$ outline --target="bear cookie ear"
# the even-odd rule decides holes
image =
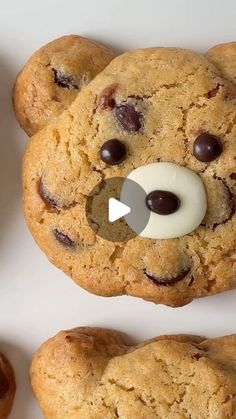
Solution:
[[[112,330],[81,327],[65,331],[62,331],[42,345],[35,355],[33,359],[30,372],[31,384],[37,396],[45,418],[55,418],[78,417],[76,412],[81,410],[85,403],[90,401],[96,388],[99,384],[105,369],[112,358],[127,353],[128,347],[125,343],[121,334]]]
[[[76,35],[68,35],[57,39],[45,45],[34,53],[20,72],[17,77],[13,91],[13,104],[16,117],[20,125],[30,137],[57,118],[64,110],[70,106],[82,88],[86,85],[99,73],[105,68],[114,57],[113,51],[109,48],[95,41]]]
[[[236,42],[225,43],[216,45],[209,49],[206,54],[206,58],[219,69],[223,77],[229,80],[234,83],[236,83]]]

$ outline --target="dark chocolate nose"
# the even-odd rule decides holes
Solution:
[[[149,209],[154,212],[160,215],[168,215],[173,213],[177,211],[180,206],[180,201],[178,197],[178,196],[171,192],[167,191],[158,190],[154,190],[147,195],[146,200],[146,204]]]

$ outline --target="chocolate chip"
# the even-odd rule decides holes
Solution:
[[[198,361],[201,357],[202,359],[202,355],[198,353],[196,353],[192,355],[192,359],[194,359]]]
[[[189,274],[190,270],[190,268],[186,268],[188,269],[184,269],[180,274],[175,277],[169,278],[165,278],[159,277],[151,273],[150,273],[145,269],[144,268],[144,273],[148,279],[149,279],[155,283],[156,284],[162,286],[167,286],[165,287],[171,286],[175,284],[183,279]]]
[[[71,343],[72,342],[75,340],[74,336],[70,335],[66,335],[65,338],[66,341]]]
[[[57,208],[58,206],[58,204],[56,200],[50,195],[46,189],[44,183],[43,185],[42,177],[39,182],[39,194],[42,199],[46,205],[50,207]]]
[[[98,102],[97,108],[101,111],[102,111],[108,108],[114,108],[115,106],[115,99],[114,101],[113,95],[118,85],[115,83],[113,83],[105,88],[101,93],[98,98]]]
[[[10,386],[8,381],[4,373],[0,370],[0,400],[4,398],[7,394],[9,390]]]
[[[154,212],[160,215],[168,215],[173,213],[177,211],[180,206],[180,201],[178,197],[173,193],[168,191],[156,190],[149,193],[146,198],[146,204],[149,209]]]
[[[221,86],[220,84],[216,84],[218,85],[207,93],[207,98],[211,99],[211,98],[216,96],[219,91],[219,90]]]
[[[231,172],[230,177],[232,180],[236,180],[236,173],[232,173]]]
[[[140,113],[136,111],[135,107],[130,103],[123,103],[125,104],[120,104],[115,106],[115,114],[117,119],[121,125],[124,129],[130,132],[135,132],[139,131],[141,127],[141,123],[140,121],[141,115]]]
[[[57,229],[55,229],[54,228],[53,233],[55,239],[66,247],[74,248],[76,245],[75,241],[72,240],[68,235],[61,231]]]
[[[78,89],[79,87],[74,81],[72,76],[68,76],[63,74],[63,73],[58,70],[54,69],[52,69],[54,74],[54,80],[56,84],[60,87],[65,88],[70,90],[74,89]]]
[[[221,154],[223,150],[221,140],[217,137],[211,134],[205,133],[203,133],[198,136],[194,142],[193,147],[193,155],[200,161],[205,162],[209,162],[215,160]]]
[[[202,353],[202,356],[204,356],[204,352],[207,352],[207,348],[206,348],[200,344],[206,339],[204,339],[202,338],[201,342],[200,340],[198,344],[196,343],[191,343],[191,346],[198,350],[199,351],[203,352]]]
[[[117,165],[123,161],[125,159],[126,155],[126,148],[124,144],[120,141],[117,139],[113,139],[106,141],[102,146],[100,152],[100,156],[101,160],[110,165]]]
[[[188,284],[189,287],[191,287],[194,282],[194,278],[192,275]]]

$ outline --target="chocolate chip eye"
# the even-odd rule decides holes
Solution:
[[[122,127],[126,130],[130,132],[138,132],[141,127],[141,123],[140,121],[141,115],[140,113],[136,111],[135,107],[130,103],[125,103],[127,104],[120,104],[116,105],[114,111],[117,119]]]
[[[76,243],[65,233],[57,229],[54,229],[53,232],[54,238],[60,243],[66,247],[74,248],[76,245]]]
[[[60,70],[53,69],[54,76],[54,80],[56,84],[60,87],[65,88],[70,90],[73,89],[78,89],[79,87],[74,81],[72,77],[70,76],[68,76],[59,71]]]
[[[177,211],[180,206],[180,201],[178,197],[173,193],[168,191],[156,190],[149,193],[146,198],[146,203],[148,208],[152,211],[160,215],[168,215],[173,213]]]
[[[124,144],[120,141],[117,139],[113,139],[106,141],[102,146],[100,152],[100,156],[101,160],[110,165],[117,165],[119,164],[125,159],[126,155],[126,148]]]
[[[211,134],[205,133],[203,133],[198,136],[194,142],[193,147],[193,154],[199,161],[206,162],[210,162],[214,160],[222,153],[223,149],[221,141],[219,138]]]

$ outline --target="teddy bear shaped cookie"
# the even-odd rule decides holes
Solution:
[[[15,392],[16,387],[14,374],[11,366],[9,362],[6,357],[2,354],[0,352],[0,419],[6,419],[10,413],[12,406],[14,398]]]
[[[35,355],[31,367],[30,377],[32,386],[41,408],[45,419],[111,419],[115,418],[132,419],[183,419],[187,418],[198,419],[234,418],[236,413],[235,397],[236,385],[235,357],[236,349],[236,335],[207,340],[203,338],[190,336],[162,336],[135,346],[129,346],[120,334],[110,330],[91,328],[79,328],[61,332],[42,345]]]
[[[25,219],[33,236],[50,261],[90,292],[104,296],[131,295],[175,307],[186,304],[195,298],[218,293],[236,287],[236,223],[235,210],[236,176],[236,91],[231,79],[205,57],[192,51],[175,48],[150,48],[127,52],[117,57],[80,92],[70,107],[63,112],[59,118],[32,137],[27,145],[23,166],[23,186]],[[137,200],[135,210],[142,210],[147,216],[146,224],[138,234],[130,235],[127,228],[137,233],[130,218],[101,226],[98,221],[107,218],[107,194],[100,195],[101,189],[113,179],[124,179],[119,193],[130,196],[126,183],[133,182],[140,186],[143,192]],[[113,237],[114,225],[122,240]]]

